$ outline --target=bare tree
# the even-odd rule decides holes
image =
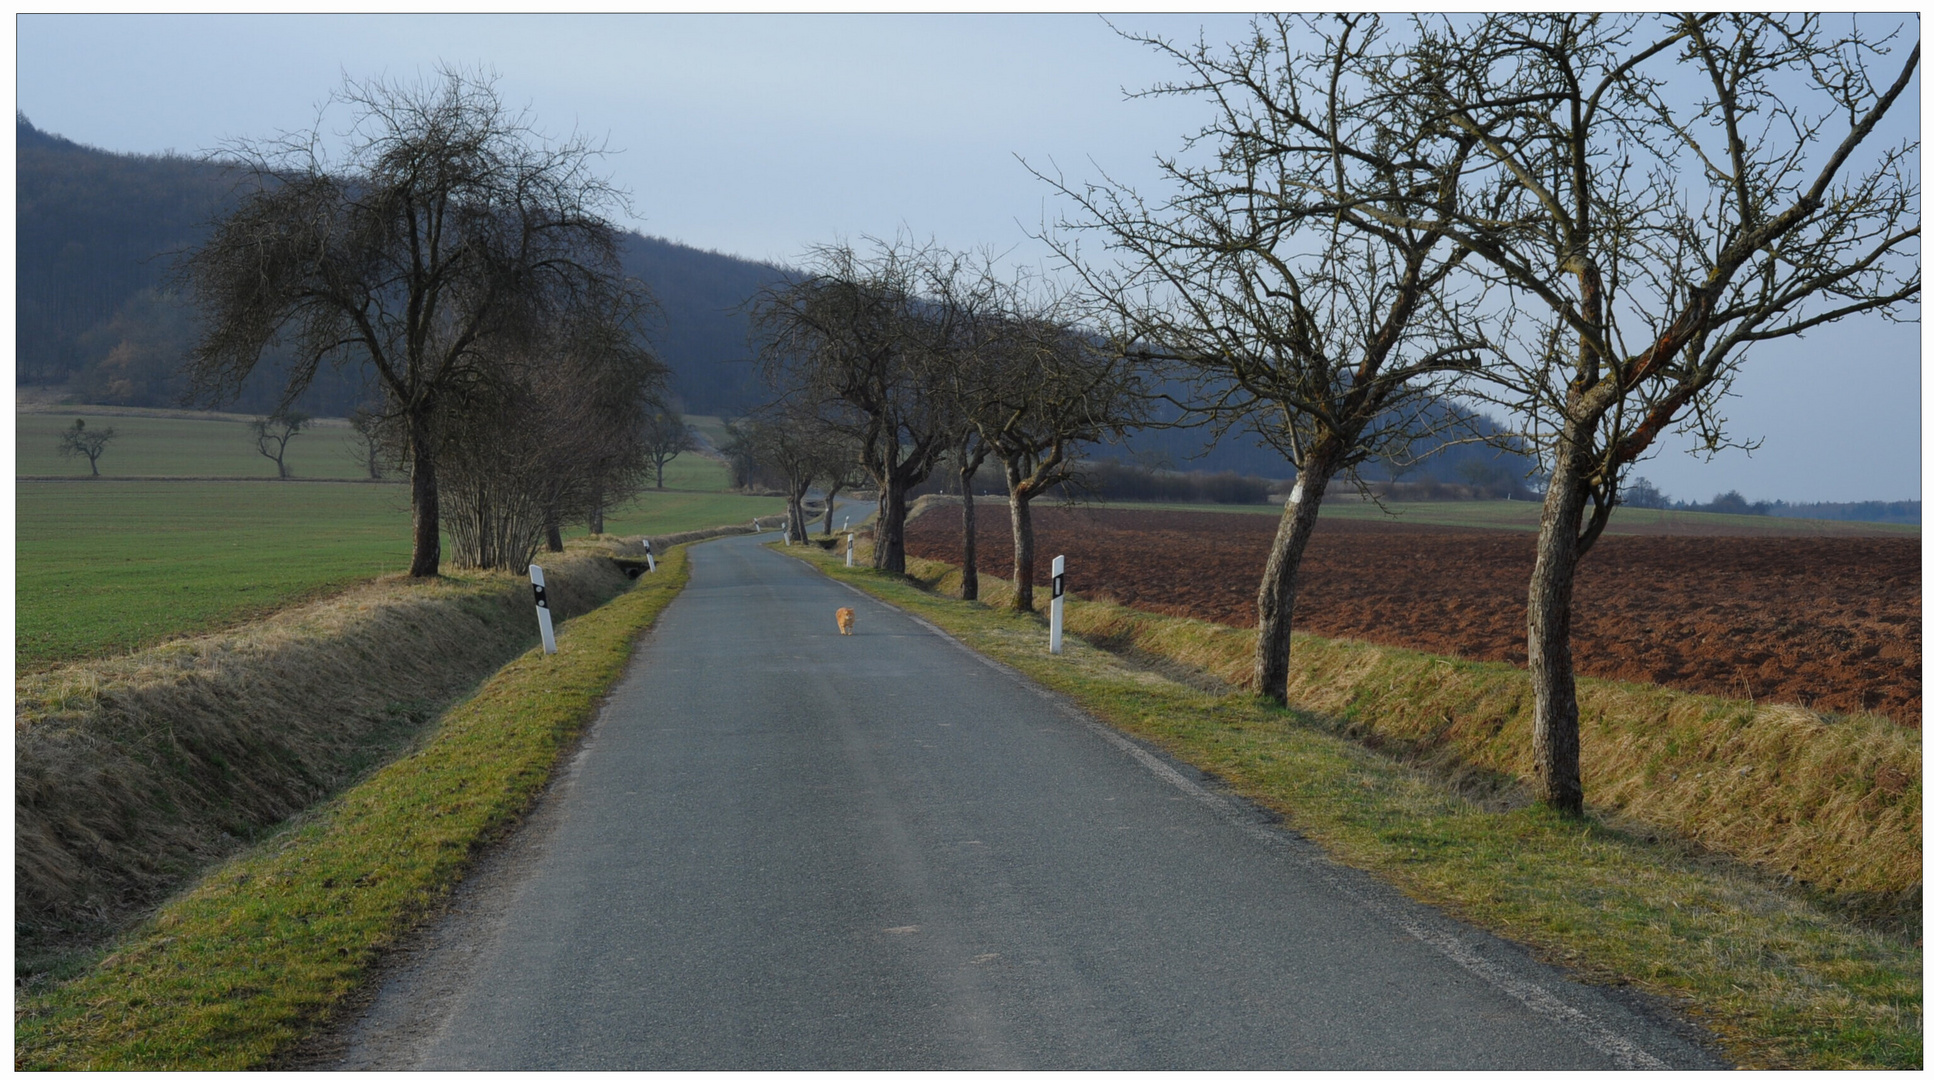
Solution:
[[[103,429],[87,430],[84,419],[76,418],[73,426],[64,430],[57,445],[57,450],[61,457],[84,456],[89,461],[91,477],[99,477],[98,460],[105,450],[107,444],[116,437],[116,430],[111,426]]]
[[[653,417],[669,413],[665,401],[670,370],[645,346],[641,329],[652,303],[633,282],[628,288],[604,296],[601,304],[582,307],[566,322],[556,354],[574,393],[572,407],[576,449],[571,470],[581,481],[559,504],[559,515],[584,518],[591,534],[605,533],[605,510],[639,494],[655,471],[662,489],[662,464],[655,459]]]
[[[1285,700],[1298,569],[1329,483],[1367,460],[1397,456],[1432,418],[1455,415],[1429,407],[1446,374],[1473,366],[1482,349],[1474,297],[1457,295],[1453,276],[1466,257],[1434,223],[1389,222],[1395,211],[1454,199],[1472,140],[1424,143],[1390,127],[1358,77],[1365,59],[1384,47],[1384,29],[1376,17],[1342,16],[1322,20],[1274,16],[1257,19],[1251,35],[1225,51],[1136,38],[1179,63],[1185,76],[1148,93],[1202,97],[1211,104],[1211,118],[1177,156],[1157,159],[1170,191],[1152,204],[1120,184],[1087,184],[1078,190],[1044,175],[1080,212],[1063,224],[1064,237],[1096,232],[1125,270],[1082,259],[1073,239],[1052,240],[1115,319],[1125,348],[1166,362],[1193,387],[1190,410],[1208,418],[1218,437],[1237,426],[1253,430],[1285,454],[1297,470],[1260,584],[1254,673],[1257,692],[1279,702]]]
[[[1884,59],[1891,41],[1871,39],[1851,18],[1743,13],[1693,16],[1550,15],[1418,20],[1413,44],[1363,68],[1379,84],[1387,124],[1422,141],[1471,148],[1473,163],[1456,200],[1418,198],[1375,213],[1393,228],[1441,232],[1538,319],[1493,370],[1494,400],[1514,410],[1549,471],[1527,614],[1528,659],[1536,700],[1533,741],[1537,797],[1566,812],[1582,811],[1577,702],[1569,637],[1575,572],[1613,512],[1622,474],[1674,426],[1691,431],[1709,452],[1729,444],[1716,405],[1753,345],[1870,311],[1894,318],[1919,296],[1917,131],[1884,146],[1876,134],[1918,71],[1918,41],[1898,67]]]
[[[251,421],[248,427],[255,440],[258,452],[275,463],[279,479],[287,479],[291,474],[285,460],[288,443],[310,425],[311,419],[306,413],[291,409],[283,409],[267,417]]]
[[[810,272],[763,291],[754,304],[754,324],[765,378],[783,396],[810,406],[829,427],[847,436],[859,449],[861,465],[880,492],[873,566],[904,574],[907,492],[930,475],[957,426],[947,395],[935,392],[937,372],[946,361],[946,345],[953,333],[953,313],[933,284],[960,271],[960,258],[899,240],[872,243],[872,253],[863,256],[844,243],[813,250]]]
[[[961,525],[962,561],[961,600],[979,600],[977,525],[974,480],[992,450],[973,417],[989,401],[991,388],[1012,368],[1002,364],[1013,321],[1013,288],[995,277],[991,258],[982,252],[975,267],[966,263],[933,284],[945,292],[945,302],[953,314],[949,339],[945,343],[945,362],[937,366],[934,391],[949,396],[954,428],[944,457],[958,484],[962,500]]]
[[[787,501],[788,535],[803,542],[808,532],[804,503],[813,483],[839,467],[834,460],[835,453],[845,454],[851,449],[841,444],[838,435],[809,411],[782,401],[728,425],[729,453],[778,478]]]
[[[364,467],[370,480],[383,480],[386,462],[395,460],[394,455],[390,453],[384,431],[386,420],[379,404],[358,406],[347,418],[358,439],[349,451],[359,466]]]
[[[642,430],[646,453],[652,465],[655,480],[654,485],[658,490],[664,490],[664,466],[679,455],[697,447],[695,436],[680,414],[671,408],[659,407],[653,409],[647,414]]]
[[[1015,313],[1003,322],[980,368],[984,380],[967,402],[970,418],[986,448],[1001,464],[1007,484],[1014,557],[1012,605],[1015,610],[1032,612],[1035,557],[1031,510],[1032,500],[1074,476],[1080,445],[1123,436],[1146,416],[1148,399],[1138,361],[1103,348],[1078,327],[1043,314]]]
[[[321,148],[332,140],[322,127],[282,139],[235,144],[249,188],[180,271],[203,315],[204,331],[188,366],[201,391],[216,398],[235,393],[271,343],[280,339],[295,353],[284,402],[294,401],[325,362],[369,365],[406,437],[413,524],[412,576],[435,576],[441,561],[437,442],[457,403],[491,396],[478,391],[494,358],[514,353],[500,344],[543,327],[549,310],[590,286],[619,277],[615,233],[605,214],[624,200],[591,169],[599,151],[579,138],[555,144],[541,139],[524,116],[506,109],[490,78],[446,67],[427,83],[349,82],[332,100],[352,112],[345,157],[331,162]]]
[[[834,512],[837,495],[842,491],[857,489],[866,482],[866,474],[859,462],[859,448],[843,433],[829,430],[826,434],[827,457],[822,463],[821,479],[826,483],[826,507],[822,522],[822,536],[832,536]]]
[[[979,584],[977,562],[977,510],[975,501],[974,480],[990,452],[989,444],[980,435],[978,427],[971,423],[960,424],[955,442],[948,455],[959,484],[962,500],[962,576],[959,597],[964,600],[978,600]]]
[[[643,419],[662,391],[665,369],[636,338],[635,298],[619,296],[571,310],[546,336],[493,359],[493,377],[470,387],[461,408],[450,410],[440,432],[439,454],[446,470],[447,525],[453,545],[452,559],[459,566],[523,571],[540,545],[562,551],[560,522],[586,518],[601,532],[603,507],[640,491],[648,474],[641,433]]]

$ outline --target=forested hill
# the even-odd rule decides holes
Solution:
[[[17,385],[59,387],[89,403],[167,407],[181,403],[187,387],[177,370],[194,336],[188,310],[165,286],[174,253],[190,249],[234,195],[232,178],[217,164],[184,157],[115,154],[38,130],[23,116],[17,116]],[[649,286],[662,309],[653,333],[654,346],[673,371],[673,387],[690,413],[741,413],[760,398],[750,365],[742,304],[781,272],[772,266],[633,234],[626,236],[624,266]],[[365,397],[360,373],[327,371],[301,405],[317,415],[343,415]],[[268,411],[280,388],[274,357],[234,405],[242,411]]]
[[[57,387],[87,403],[165,407],[183,403],[188,386],[178,370],[195,334],[189,310],[166,286],[174,255],[192,248],[235,193],[235,180],[222,166],[196,158],[113,154],[38,130],[23,116],[17,116],[17,385]],[[660,308],[652,333],[654,347],[673,371],[673,389],[689,413],[739,415],[766,398],[750,363],[744,307],[760,287],[781,275],[780,268],[629,233],[622,255],[626,269],[648,285]],[[1098,456],[1127,458],[1163,467],[1285,477],[1292,473],[1281,453],[1237,434],[1208,449],[1203,429],[1138,432],[1126,446],[1098,447]],[[299,405],[312,415],[343,415],[370,397],[360,370],[325,371]],[[1421,467],[1416,476],[1456,482],[1475,468],[1523,474],[1523,463],[1498,461],[1495,451],[1476,446],[1451,446]],[[275,407],[281,391],[283,359],[271,356],[230,408],[263,414]]]

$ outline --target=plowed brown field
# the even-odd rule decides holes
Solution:
[[[1920,545],[1919,538],[1607,535],[1588,554],[1577,584],[1573,645],[1579,673],[1845,713],[1875,711],[1917,728],[1921,712]],[[1295,619],[1299,630],[1475,659],[1524,663],[1525,597],[1536,538],[1529,532],[1324,518],[1306,551]],[[1255,594],[1277,520],[1273,514],[1036,508],[1036,580],[1043,585],[1052,555],[1068,556],[1069,590],[1092,597],[1105,595],[1142,609],[1248,627],[1256,623]],[[909,523],[908,553],[959,564],[959,512],[938,507]],[[980,507],[978,564],[985,575],[1011,574],[1012,551],[1006,506]]]

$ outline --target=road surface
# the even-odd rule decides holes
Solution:
[[[1638,997],[1577,985],[1509,945],[1410,903],[1365,876],[1333,866],[1310,846],[1191,770],[1126,739],[910,617],[831,581],[749,536],[694,546],[691,583],[647,639],[592,732],[529,826],[459,894],[453,910],[391,973],[338,1062],[349,1068],[550,1069],[1585,1068],[1718,1066],[1690,1029]],[[857,608],[857,633],[839,636],[833,611]]]

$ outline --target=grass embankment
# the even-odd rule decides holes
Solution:
[[[461,876],[478,848],[510,827],[527,811],[606,690],[622,672],[637,638],[681,589],[687,574],[684,550],[674,549],[628,593],[560,627],[557,655],[526,652],[445,716],[421,748],[307,815],[254,851],[227,864],[164,908],[87,972],[51,989],[16,994],[16,1067],[67,1069],[235,1069],[267,1066],[325,1019],[361,981],[383,949],[425,918]]]
[[[842,566],[837,556],[810,547],[784,549],[941,627],[970,646],[1069,696],[1093,713],[1223,779],[1349,864],[1378,873],[1415,897],[1531,946],[1589,979],[1635,986],[1673,1001],[1716,1033],[1737,1063],[1762,1066],[1918,1068],[1922,1059],[1919,925],[1897,933],[1861,924],[1736,860],[1704,854],[1663,829],[1599,810],[1579,822],[1508,798],[1509,779],[1485,784],[1473,764],[1449,783],[1443,755],[1433,769],[1415,767],[1415,757],[1444,754],[1459,723],[1484,729],[1499,713],[1483,710],[1474,725],[1457,707],[1491,710],[1491,669],[1379,648],[1297,641],[1299,668],[1326,654],[1328,675],[1308,674],[1302,687],[1341,677],[1331,700],[1359,706],[1355,718],[1264,705],[1251,694],[1198,689],[1130,663],[1115,652],[1193,655],[1185,643],[1220,638],[1210,652],[1222,655],[1238,631],[1072,602],[1069,625],[1107,642],[1108,650],[1073,637],[1063,657],[1047,657],[1042,619],[946,598],[958,572],[945,564],[912,561],[913,581]],[[1388,736],[1379,751],[1348,735],[1372,736],[1368,714],[1415,697],[1406,724],[1423,725],[1434,739],[1407,746]],[[1914,806],[1914,878],[1918,881],[1918,737],[1913,736],[1915,765],[1905,799]],[[1741,737],[1713,747],[1685,745],[1685,760],[1742,750]],[[1855,851],[1840,858],[1850,873],[1895,854]],[[990,605],[1005,599],[1005,584],[982,577],[983,596]],[[1725,800],[1729,790],[1715,782],[1704,804]],[[1507,727],[1490,733],[1501,744],[1519,736]],[[1448,690],[1455,683],[1467,686],[1458,706]],[[1587,756],[1606,747],[1588,734]],[[1165,662],[1193,669],[1208,666],[1170,658]],[[1742,714],[1722,712],[1721,729]],[[1855,740],[1849,759],[1868,752]]]
[[[239,630],[176,642],[118,658],[82,662],[16,681],[15,807],[16,974],[29,978],[96,942],[207,865],[343,786],[421,731],[423,723],[537,640],[528,584],[519,574],[474,573],[424,582],[395,578],[361,585],[333,598],[293,608]],[[549,592],[555,616],[563,620],[593,608],[626,589],[627,577],[610,560],[580,556],[551,560]]]

